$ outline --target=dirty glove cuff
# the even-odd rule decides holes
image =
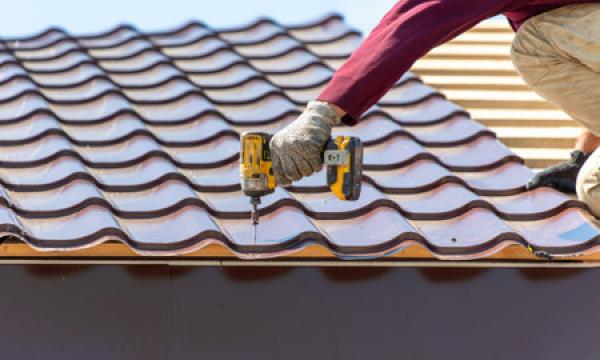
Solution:
[[[313,100],[307,104],[306,111],[313,112],[320,116],[323,120],[327,121],[330,126],[339,125],[341,122],[341,118],[333,108],[325,102],[317,100]]]

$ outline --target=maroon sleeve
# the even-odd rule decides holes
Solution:
[[[338,70],[328,84],[316,99],[333,103],[346,111],[348,115],[343,118],[343,122],[349,125],[354,125],[363,113],[383,97],[388,91],[415,62],[433,48],[457,36],[483,20],[498,14],[519,0],[401,0],[391,9],[352,55]]]

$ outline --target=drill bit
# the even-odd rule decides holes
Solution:
[[[260,205],[260,197],[256,196],[252,196],[250,202],[252,206],[251,216],[251,220],[253,227],[253,233],[254,245],[256,245],[257,235],[257,229],[259,221],[258,206],[259,203]]]

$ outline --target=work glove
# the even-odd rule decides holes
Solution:
[[[321,170],[323,164],[322,153],[327,142],[331,135],[332,127],[340,123],[341,119],[334,109],[324,102],[315,100],[308,103],[303,113],[292,123],[274,135],[270,142],[270,151],[272,163],[272,170],[278,184],[282,186],[288,186],[292,183]]]
[[[539,187],[546,186],[554,188],[565,193],[575,193],[577,176],[583,165],[590,155],[577,150],[571,153],[571,158],[567,161],[552,166],[536,174],[529,182],[526,187],[528,191]]]

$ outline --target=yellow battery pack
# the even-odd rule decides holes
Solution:
[[[323,158],[324,163],[327,167],[327,181],[331,191],[341,200],[350,201],[359,200],[361,189],[363,152],[363,146],[361,140],[355,137],[345,136],[338,136],[327,143]]]

